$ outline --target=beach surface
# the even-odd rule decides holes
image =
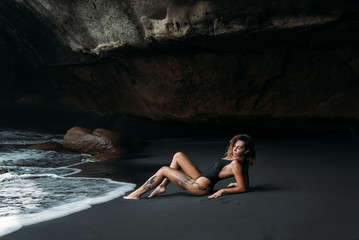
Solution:
[[[53,240],[74,239],[78,240],[119,239],[197,239],[284,239],[301,239],[350,240],[359,239],[359,210],[358,206],[359,198],[359,138],[348,136],[327,137],[277,138],[256,138],[257,162],[250,170],[250,187],[246,193],[223,196],[217,199],[209,199],[205,196],[191,196],[170,183],[165,194],[149,200],[147,193],[141,200],[125,200],[121,197],[106,203],[95,205],[91,208],[68,216],[24,227],[17,231],[0,238],[2,240]],[[228,138],[189,138],[187,139],[168,139],[149,141],[141,150],[118,161],[109,163],[87,163],[80,166],[83,171],[77,176],[104,177],[119,181],[135,183],[139,186],[162,165],[168,165],[174,153],[180,151],[185,153],[204,171],[218,158],[223,156]],[[235,179],[231,178],[219,182],[214,190],[225,187]]]

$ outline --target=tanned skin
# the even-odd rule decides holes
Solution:
[[[206,195],[212,192],[212,185],[209,179],[200,175],[202,175],[202,173],[194,163],[182,152],[178,152],[174,156],[169,167],[166,166],[161,168],[139,188],[130,194],[124,197],[126,199],[139,199],[146,192],[153,190],[149,197],[154,197],[159,195],[165,193],[167,185],[171,182],[192,195],[200,195],[198,196]],[[241,162],[243,162],[245,153],[245,143],[238,139],[233,148],[233,157],[224,159],[232,162],[224,167],[218,175],[222,179],[234,176],[237,182],[229,185],[232,188],[220,189],[207,198],[216,198],[224,194],[231,194],[244,192],[248,183],[248,172],[243,172]]]

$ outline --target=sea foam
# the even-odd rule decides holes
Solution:
[[[89,155],[72,153],[64,151],[53,151],[31,150],[26,147],[30,144],[40,143],[46,140],[61,142],[62,136],[42,133],[19,131],[0,130],[0,236],[13,232],[24,226],[33,224],[61,217],[90,208],[92,205],[108,201],[123,195],[128,191],[134,190],[135,185],[131,183],[116,182],[109,179],[99,178],[90,178],[68,177],[80,171],[76,166],[88,161]]]
[[[73,202],[64,203],[57,206],[55,206],[35,212],[26,214],[19,214],[1,217],[0,218],[0,236],[5,235],[20,229],[21,227],[66,216],[89,208],[93,205],[109,201],[123,195],[128,191],[134,190],[135,185],[130,183],[126,183],[116,182],[110,180],[106,180],[108,183],[117,185],[118,187],[113,190],[106,193],[102,195],[95,197],[79,197]],[[86,178],[84,179],[91,180],[95,180],[97,179]]]

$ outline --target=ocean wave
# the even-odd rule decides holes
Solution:
[[[75,167],[86,162],[90,162],[88,154],[81,154],[64,151],[55,151],[33,150],[27,149],[27,145],[39,143],[50,140],[61,142],[62,136],[58,135],[53,135],[45,133],[38,133],[30,131],[10,131],[0,130],[0,236],[10,233],[19,229],[24,226],[65,216],[88,208],[95,204],[108,201],[123,195],[128,191],[134,190],[135,185],[131,183],[116,182],[109,179],[101,178],[94,178],[72,177],[70,176],[81,171]],[[12,144],[17,146],[10,146]]]
[[[57,134],[43,133],[32,131],[9,130],[1,130],[0,128],[0,144],[3,145],[26,145],[37,144],[45,142],[55,142],[62,143],[63,137],[63,135]]]
[[[64,151],[58,152],[60,151],[52,151],[29,149],[22,149],[12,150],[5,152],[0,152],[0,164],[7,166],[27,166],[50,167],[54,167],[67,166],[81,162],[88,161],[88,158],[92,155],[86,154],[78,154],[70,152]]]
[[[74,168],[67,167],[49,168],[33,167],[13,166],[0,166],[0,173],[11,173],[12,175],[23,176],[27,174],[30,175],[36,175],[51,174],[61,176],[66,176],[75,174],[81,171],[81,170]],[[0,180],[2,175],[3,174],[0,174]]]
[[[0,217],[0,237],[15,231],[19,230],[21,227],[66,216],[89,208],[93,205],[109,201],[121,196],[125,194],[126,192],[131,191],[135,188],[135,184],[129,183],[124,183],[107,180],[109,183],[117,185],[117,188],[101,195],[93,197],[88,197],[76,198],[74,201],[60,204],[59,205],[50,207],[46,209],[39,211],[31,213],[19,213],[15,215],[11,215]],[[35,208],[37,206],[31,206]]]

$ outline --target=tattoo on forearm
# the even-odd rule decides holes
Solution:
[[[189,187],[194,187],[198,189],[199,190],[207,190],[207,188],[203,187],[199,184],[191,179],[184,176],[180,176],[175,180],[177,184],[181,186],[184,190],[188,190]]]
[[[144,189],[149,190],[153,188],[153,185],[157,177],[157,175],[154,176],[145,183],[143,187]]]

